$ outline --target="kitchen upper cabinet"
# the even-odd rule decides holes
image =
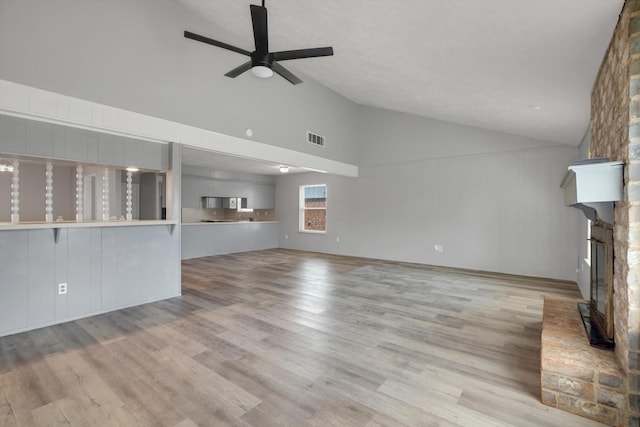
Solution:
[[[242,181],[228,181],[208,179],[204,177],[190,176],[182,176],[182,208],[202,208],[202,197],[234,197],[247,198],[248,204],[248,208],[259,209],[271,209],[275,208],[275,185],[264,184]]]
[[[225,182],[210,180],[210,179],[187,176],[182,176],[182,208],[203,208],[202,201],[202,197],[226,197],[227,190],[225,187]]]
[[[52,142],[53,146],[53,158],[65,158],[66,152],[66,142],[65,128],[62,126],[53,126],[53,138]]]
[[[98,134],[98,157],[101,162],[108,164],[121,164],[123,160],[122,157],[122,143],[121,139],[116,139],[114,135],[106,134]]]
[[[0,115],[0,152],[16,154],[24,154],[26,151],[26,120],[20,118],[3,115]]]
[[[68,160],[86,161],[88,156],[88,151],[87,140],[89,131],[82,129],[69,127],[65,129],[64,136],[64,146],[65,152],[63,157]]]
[[[218,181],[221,185],[220,187],[223,193],[222,196],[225,197],[248,197],[247,183],[243,182],[235,181]]]
[[[53,126],[49,123],[34,121],[28,121],[26,128],[26,143],[27,153],[41,157],[51,157],[53,154]]]
[[[182,208],[202,208],[202,197],[208,195],[209,189],[207,184],[211,181],[196,178],[183,176],[182,179]]]
[[[158,143],[56,124],[8,116],[0,114],[0,153],[27,155],[43,158],[66,160],[77,162],[86,162],[118,167],[136,166],[144,169],[163,170],[168,169],[168,152],[167,145]]]
[[[87,143],[87,161],[92,162],[98,162],[98,133],[94,132],[89,132],[87,136],[86,145]]]
[[[259,184],[251,184],[251,192],[248,196],[248,207],[255,209],[275,209],[276,189],[275,185]]]
[[[136,166],[153,169],[158,169],[158,165],[162,165],[161,169],[168,169],[168,153],[167,146],[163,144],[153,143],[155,142],[137,140],[136,142],[138,146],[138,163]]]

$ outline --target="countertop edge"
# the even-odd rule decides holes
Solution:
[[[0,223],[0,231],[22,230],[37,229],[80,228],[85,228],[118,227],[143,226],[166,225],[176,226],[178,221],[168,220],[134,220],[130,221],[118,220],[109,221],[63,222],[27,222],[15,224],[8,222]]]

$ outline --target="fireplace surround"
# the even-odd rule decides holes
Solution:
[[[599,221],[591,226],[591,235],[590,239],[591,255],[590,299],[588,304],[580,303],[579,310],[591,345],[597,347],[611,349],[615,348],[614,337],[613,281],[614,252],[613,247],[613,231],[611,225]]]

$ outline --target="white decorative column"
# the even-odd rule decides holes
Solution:
[[[132,218],[132,177],[133,169],[127,169],[126,188],[126,220],[131,222]]]
[[[11,188],[11,223],[19,223],[19,160],[14,160],[12,165],[13,169],[12,171]]]
[[[53,166],[51,161],[46,161],[45,182],[45,222],[53,222]]]
[[[109,192],[109,169],[105,167],[103,170],[102,179],[102,221],[109,221],[110,217]]]
[[[80,164],[76,168],[76,222],[83,222],[84,202],[83,197],[84,193],[83,184],[84,177],[83,176],[83,168]]]

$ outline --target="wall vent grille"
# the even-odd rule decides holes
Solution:
[[[321,147],[325,147],[325,137],[319,135],[309,131],[307,131],[307,142]]]

